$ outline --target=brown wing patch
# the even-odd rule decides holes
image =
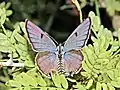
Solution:
[[[57,65],[56,54],[54,53],[49,52],[45,51],[47,52],[39,52],[36,56],[36,60],[35,58],[36,62],[36,63],[40,72],[41,72],[47,76],[49,76],[50,73],[52,73],[52,71],[57,71]]]
[[[66,74],[71,74],[69,73],[76,74],[80,71],[81,67],[81,63],[83,59],[83,56],[80,50],[71,50],[67,52],[66,52],[63,58],[64,63],[64,67]]]

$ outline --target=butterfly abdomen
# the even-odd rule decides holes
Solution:
[[[62,54],[58,54],[58,60],[59,58],[58,62],[58,66],[57,69],[59,74],[64,74],[65,72],[63,65],[62,58]]]

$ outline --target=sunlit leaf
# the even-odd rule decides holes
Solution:
[[[96,90],[102,90],[100,82],[97,82],[96,86]]]
[[[90,79],[87,84],[86,89],[88,89],[92,86],[93,82],[93,81],[94,80]]]
[[[61,81],[60,77],[57,72],[53,72],[52,75],[52,79],[56,87],[61,87]]]
[[[115,88],[109,83],[107,83],[107,85],[109,89],[110,90],[115,90]]]
[[[60,75],[61,84],[63,87],[63,88],[67,89],[68,87],[68,83],[64,75]]]
[[[103,89],[104,90],[108,90],[107,84],[103,83],[101,84],[103,85],[101,85]]]
[[[7,10],[6,12],[6,16],[8,16],[12,15],[13,11],[12,13],[12,10]]]

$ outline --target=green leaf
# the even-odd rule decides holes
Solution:
[[[102,90],[100,82],[97,82],[96,86],[96,90]]]
[[[108,90],[107,85],[108,84],[102,83],[102,86],[103,90]]]
[[[26,60],[26,58],[24,57],[21,59],[25,60],[24,65],[27,67],[35,67],[34,63],[32,62],[34,61]],[[20,56],[20,58],[21,58],[21,57]]]
[[[17,41],[25,45],[27,44],[27,40],[22,36],[18,33],[17,34],[16,32],[14,36]]]
[[[115,11],[120,11],[120,9],[118,7],[120,6],[120,2],[116,0],[105,0],[104,5],[105,3],[106,9],[107,10],[109,15],[112,16],[115,14]]]
[[[20,90],[22,89],[16,88],[11,88],[8,90]]]
[[[119,60],[116,58],[112,58],[112,60],[110,60],[106,67],[107,69],[111,69],[115,68],[117,63]]]
[[[120,82],[116,81],[111,81],[111,83],[114,87],[119,88],[120,88]]]
[[[86,89],[88,89],[92,86],[93,82],[93,79],[90,79],[87,84]]]
[[[107,73],[109,77],[113,80],[115,79],[115,75],[113,74],[115,74],[113,70],[108,70]]]
[[[89,12],[89,17],[91,17],[91,19],[93,19],[93,17],[95,17],[95,13],[92,11]],[[93,20],[92,20],[93,21]],[[93,25],[93,24],[92,24]]]
[[[82,66],[85,71],[89,73],[91,73],[91,70],[85,62],[86,61],[82,61]]]
[[[107,83],[107,85],[109,89],[110,90],[115,90],[115,88],[109,83]]]
[[[67,89],[68,87],[68,83],[64,75],[60,75],[61,84],[63,87],[63,88]]]
[[[100,27],[100,18],[96,16],[91,20],[93,20],[93,24],[94,30],[98,31]]]
[[[9,39],[11,37],[12,33],[12,31],[8,30],[6,30],[6,35]]]
[[[94,48],[96,54],[99,54],[100,50],[99,51],[100,46],[99,48],[99,43],[98,42],[94,42],[93,44]]]
[[[100,50],[103,49],[107,50],[105,49],[107,48],[104,48],[106,41],[106,39],[102,34],[99,39],[100,39],[100,44],[99,42],[100,46]]]
[[[76,83],[76,80],[68,77],[67,80],[74,83],[75,81]]]
[[[86,63],[83,63],[83,69],[86,69],[84,68],[88,69],[88,68],[92,70],[88,73],[90,73],[92,71],[95,73],[99,73],[99,71],[95,68],[92,66],[95,64],[95,60],[94,57],[96,57],[91,49],[87,47],[84,47],[84,52],[86,53],[83,53],[84,57],[84,62]],[[85,64],[86,64],[86,65],[85,66]]]
[[[78,85],[74,86],[79,90],[87,90],[84,86],[79,83],[76,84]]]
[[[8,16],[12,15],[13,11],[12,13],[12,10],[7,10],[6,12],[6,16]]]
[[[4,24],[6,19],[6,15],[5,12],[6,12],[5,8],[1,9],[0,10],[0,24]]]
[[[31,88],[29,87],[24,87],[24,90],[31,90]]]
[[[89,45],[88,47],[84,47],[85,54],[83,53],[85,59],[87,64],[90,66],[93,67],[91,65],[94,65],[95,61],[95,59],[94,61],[95,56],[92,50],[90,49],[93,48],[93,47]],[[89,65],[89,64],[90,64],[90,65]]]
[[[6,81],[6,85],[12,87],[21,87],[21,83],[18,83],[18,81],[10,80],[7,82]]]
[[[99,55],[99,58],[100,58],[102,59],[99,59],[95,60],[98,62],[96,63],[100,63],[100,66],[101,64],[104,65],[109,63],[109,59],[104,59],[104,57],[102,58],[103,55],[106,55],[104,54],[102,54],[101,57]]]
[[[26,37],[27,39],[27,34],[25,26],[25,23],[24,22],[20,22],[20,26]]]
[[[26,58],[26,55],[27,57],[29,50],[28,52],[28,48],[27,45],[26,45],[19,43],[14,45],[16,46],[15,47],[18,52],[21,56]]]
[[[99,69],[101,69],[101,65],[99,63],[98,65],[94,65],[94,68],[98,70]]]
[[[0,40],[1,41],[0,46],[4,46],[3,47],[5,46],[12,47],[12,44],[7,40],[2,41]]]
[[[6,6],[4,7],[7,9],[11,6],[11,2],[7,2]]]
[[[48,90],[47,87],[41,87],[40,90]]]
[[[119,61],[116,66],[116,69],[120,70],[120,61]]]
[[[27,79],[25,81],[28,83],[25,85],[29,85],[28,84],[33,86],[37,86],[38,84],[36,80],[32,77],[25,73],[22,73],[23,79]],[[29,80],[30,80],[30,81],[29,82]]]
[[[0,8],[4,8],[5,6],[5,2],[1,2],[3,3],[0,3]]]
[[[87,72],[81,72],[81,75],[85,77],[90,77],[91,75]]]
[[[47,86],[47,85],[43,78],[39,75],[38,75],[36,79],[39,85],[42,86]]]
[[[5,34],[1,33],[0,34],[0,40],[8,39],[7,38],[7,36]]]
[[[10,40],[13,45],[14,43],[15,45],[16,41],[13,35],[11,35]]]
[[[12,51],[16,51],[15,50],[13,47],[5,46],[1,46],[0,44],[0,51],[3,52],[8,53],[6,52],[11,53]]]
[[[60,77],[57,72],[53,72],[55,73],[52,73],[52,79],[54,83],[55,86],[60,88],[61,86],[61,82]]]

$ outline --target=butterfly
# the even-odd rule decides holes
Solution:
[[[61,74],[65,74],[67,76],[71,74],[77,74],[81,69],[81,63],[83,59],[83,55],[80,49],[86,44],[89,38],[90,32],[90,27],[91,23],[90,18],[87,18],[77,27],[67,39],[64,43],[65,44],[60,44],[57,46],[51,37],[45,32],[40,28],[34,24],[30,21],[26,19],[25,21],[25,25],[27,32],[28,37],[28,41],[29,41],[32,47],[35,52],[38,52],[36,56],[35,61],[38,67],[38,70],[43,74],[47,76],[51,76],[50,75],[53,71],[57,71]]]

